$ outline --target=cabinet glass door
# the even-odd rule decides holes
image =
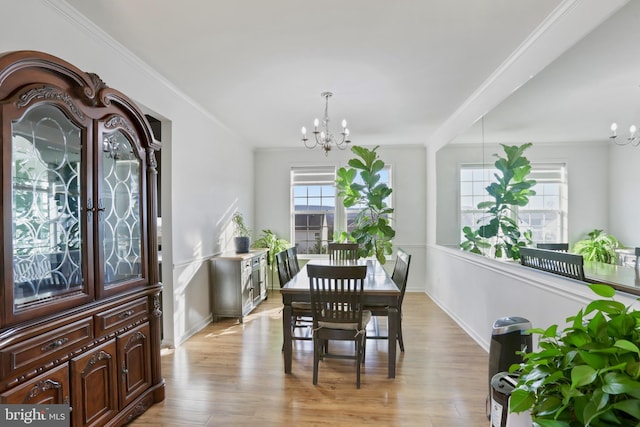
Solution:
[[[80,290],[84,287],[83,272],[81,210],[83,192],[81,175],[82,148],[81,129],[68,120],[61,110],[52,105],[40,104],[28,110],[20,120],[12,122],[11,162],[12,166],[12,224],[14,300],[14,309],[18,310],[30,304]]]
[[[103,230],[104,280],[105,288],[109,288],[124,282],[142,278],[142,246],[141,223],[140,176],[141,167],[140,160],[136,157],[131,143],[125,134],[119,130],[114,132],[103,134],[102,171],[102,189],[101,202],[104,206],[99,206]]]

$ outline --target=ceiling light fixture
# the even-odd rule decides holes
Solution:
[[[103,139],[103,151],[107,157],[117,160],[119,159],[120,143],[115,135],[111,135]]]
[[[321,96],[325,98],[325,104],[324,117],[322,123],[322,130],[318,130],[319,122],[318,117],[314,121],[314,128],[313,132],[315,141],[312,145],[308,145],[309,138],[307,138],[307,129],[302,126],[302,140],[307,148],[312,149],[319,145],[325,150],[325,156],[327,156],[333,145],[342,150],[346,149],[346,145],[350,143],[349,136],[350,133],[348,128],[346,120],[342,120],[342,137],[339,141],[335,139],[329,128],[328,103],[329,98],[333,95],[331,92],[326,91],[321,93]]]
[[[617,123],[612,123],[610,128],[611,130],[611,134],[610,139],[613,139],[617,145],[626,145],[630,144],[637,147],[640,143],[640,137],[636,134],[638,129],[637,129],[636,125],[631,125],[629,129],[629,136],[625,139],[620,139],[622,140],[617,139]]]

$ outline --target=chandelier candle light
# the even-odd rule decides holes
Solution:
[[[342,136],[341,140],[336,140],[334,136],[329,129],[328,102],[329,99],[333,94],[329,91],[321,93],[321,96],[325,98],[325,106],[324,117],[322,123],[322,130],[318,130],[319,122],[317,117],[314,121],[314,128],[313,132],[315,141],[312,145],[307,144],[307,129],[302,126],[302,140],[307,148],[312,149],[319,145],[325,150],[325,157],[334,145],[343,151],[346,147],[346,145],[350,143],[349,136],[350,133],[348,129],[346,120],[342,120]]]
[[[617,123],[613,122],[611,126],[611,134],[610,139],[613,139],[617,145],[626,145],[630,144],[637,147],[640,143],[640,138],[636,134],[638,129],[637,129],[636,125],[631,125],[629,129],[629,136],[624,140],[618,140],[616,130],[617,132]]]

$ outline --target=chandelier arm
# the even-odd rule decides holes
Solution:
[[[303,142],[306,148],[312,149],[316,147],[318,144],[317,138],[317,134],[315,135],[315,139],[316,141],[311,146],[307,144],[307,140],[308,141],[310,140],[307,138],[303,138]]]

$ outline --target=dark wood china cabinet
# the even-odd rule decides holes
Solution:
[[[155,152],[160,148],[143,113],[127,96],[107,86],[96,74],[86,73],[55,56],[33,51],[16,51],[0,55],[0,109],[2,154],[1,171],[2,196],[0,236],[2,240],[0,340],[0,403],[70,404],[72,426],[124,424],[164,398],[164,384],[160,370],[160,290],[156,226],[157,204],[157,168]]]

